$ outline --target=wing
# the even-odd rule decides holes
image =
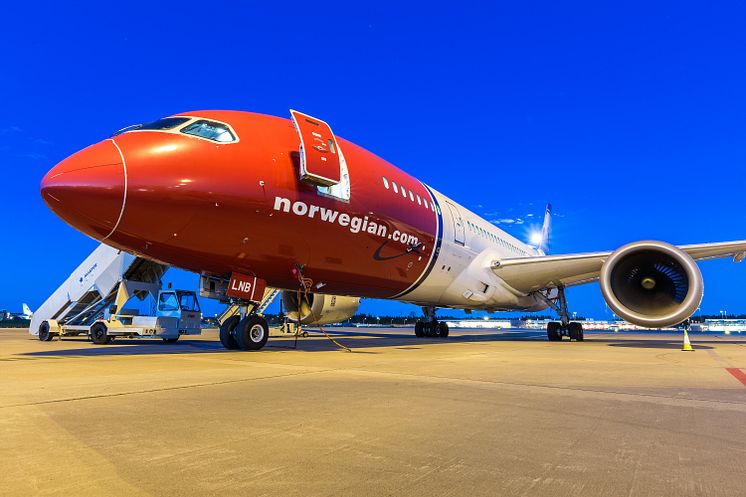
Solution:
[[[508,258],[495,260],[491,266],[494,273],[507,284],[519,292],[528,293],[546,288],[579,285],[597,280],[602,266],[607,257],[611,255],[613,251],[532,257]],[[697,261],[732,256],[735,262],[740,262],[746,255],[746,240],[741,241],[677,246]]]

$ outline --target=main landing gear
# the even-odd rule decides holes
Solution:
[[[548,306],[555,310],[559,314],[560,322],[549,322],[547,325],[547,336],[549,341],[561,341],[564,335],[572,340],[579,341],[584,341],[584,334],[582,324],[578,322],[570,322],[565,293],[565,288],[561,286],[557,288],[557,296],[552,298],[538,291],[537,295],[546,302]]]
[[[220,327],[219,333],[220,341],[225,348],[231,350],[258,350],[264,347],[269,337],[269,327],[265,317],[255,314],[256,306],[247,313],[242,311],[240,315],[232,316],[225,320]]]
[[[423,307],[423,311],[426,319],[418,320],[415,325],[415,335],[418,337],[439,337],[446,338],[449,334],[449,326],[444,322],[439,322],[435,317],[435,307]]]

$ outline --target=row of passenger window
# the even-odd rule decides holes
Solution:
[[[490,240],[515,253],[523,255],[528,255],[528,252],[512,244],[490,231],[480,227],[470,221],[467,220],[467,225],[470,231],[486,239]]]
[[[440,208],[431,201],[429,201],[415,193],[411,190],[407,190],[403,185],[398,185],[393,179],[390,183],[386,177],[382,177],[383,185],[387,190],[392,189],[394,193],[400,193],[404,199],[409,198],[411,202],[417,202],[417,204],[430,209],[434,212],[441,213]]]

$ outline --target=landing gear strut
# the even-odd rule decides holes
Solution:
[[[547,325],[547,336],[549,341],[561,341],[564,336],[568,336],[571,340],[580,341],[584,341],[584,334],[582,324],[578,322],[570,322],[564,286],[558,286],[556,297],[549,297],[549,295],[537,291],[537,295],[550,307],[557,312],[560,318],[560,322],[549,322]]]
[[[415,325],[415,335],[418,337],[439,337],[446,338],[449,334],[449,326],[444,322],[439,322],[435,316],[435,307],[422,307],[425,317],[425,318],[417,321]]]

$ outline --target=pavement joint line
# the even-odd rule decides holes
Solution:
[[[570,393],[579,393],[594,397],[608,397],[653,403],[690,407],[713,407],[727,410],[746,411],[746,404],[711,400],[683,399],[640,393],[626,393],[603,391],[574,387],[546,385],[537,385],[495,381],[420,375],[408,373],[400,373],[354,368],[331,368],[314,371],[304,371],[285,374],[211,382],[150,389],[55,399],[33,402],[4,405],[0,409],[23,407],[87,400],[188,389],[263,380],[332,372],[340,372],[352,374],[358,374],[405,377],[431,383],[445,382],[477,385],[500,386],[516,390],[524,391],[528,390],[537,393],[548,391]],[[728,368],[729,372],[746,386],[746,373],[736,368]]]
[[[313,371],[304,371],[277,375],[212,382],[106,394],[63,398],[27,403],[10,404],[5,406],[0,406],[0,409],[60,403],[74,401],[168,391],[200,387],[205,387],[268,379],[280,378],[304,375],[308,374],[333,372],[360,373],[371,375],[394,376],[404,377],[432,383],[443,381],[454,383],[499,386],[521,390],[527,390],[582,393],[595,397],[614,397],[653,403],[662,403],[671,405],[693,407],[715,407],[729,410],[746,411],[746,404],[712,400],[682,399],[642,393],[633,394],[616,392],[602,391],[576,387],[527,384],[497,381],[468,379],[416,374],[369,370],[361,368],[330,368]],[[726,368],[729,372],[746,386],[746,374],[736,368]],[[279,367],[298,367],[292,364],[269,363]],[[734,373],[731,369],[739,372]]]
[[[712,358],[724,365],[728,367],[733,367],[733,365],[730,361],[719,354],[717,353],[715,349],[708,349],[707,352]]]
[[[215,386],[262,380],[281,378],[334,371],[334,369],[324,369],[315,371],[306,371],[250,378],[244,378],[231,380],[174,386],[168,387],[149,389],[92,395],[54,399],[32,402],[11,404],[0,406],[1,409],[24,407],[88,400],[93,400],[101,398],[107,398],[161,392]]]
[[[712,400],[684,399],[641,393],[629,393],[613,392],[574,387],[546,385],[536,385],[516,383],[494,381],[419,375],[404,373],[370,371],[365,369],[339,369],[335,371],[347,371],[353,373],[362,373],[374,375],[381,375],[400,376],[420,379],[427,382],[434,383],[440,380],[447,380],[453,383],[490,385],[491,386],[502,386],[522,391],[533,390],[537,393],[546,391],[576,393],[586,394],[592,397],[610,397],[657,404],[664,404],[673,406],[692,407],[713,408],[746,412],[746,403],[741,403]],[[746,374],[742,372],[744,376],[746,381]]]

